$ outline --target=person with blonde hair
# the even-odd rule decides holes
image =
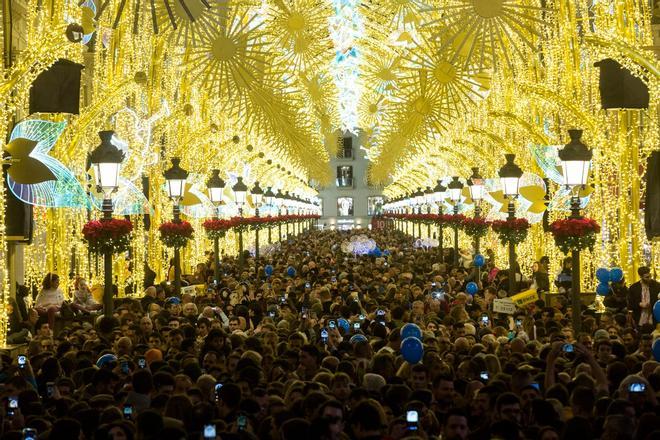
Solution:
[[[97,311],[101,309],[102,305],[95,300],[89,287],[86,280],[81,277],[77,277],[74,284],[73,303],[78,306],[78,310],[84,313],[89,313]]]

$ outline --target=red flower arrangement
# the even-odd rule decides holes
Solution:
[[[130,234],[133,229],[133,225],[129,220],[121,219],[111,219],[109,220],[96,220],[87,222],[83,227],[82,232],[84,238],[88,245],[90,252],[103,254],[108,251],[114,254],[125,252],[130,248]]]
[[[194,231],[190,223],[185,221],[181,221],[179,222],[165,222],[159,226],[160,238],[163,243],[168,247],[180,248],[185,246],[188,241],[192,239]]]
[[[231,229],[232,225],[231,221],[226,220],[222,219],[210,219],[205,221],[202,225],[206,232],[208,238],[211,239],[221,238],[225,236],[226,232]]]
[[[505,245],[510,242],[514,244],[518,244],[522,242],[526,239],[530,225],[526,218],[517,218],[512,220],[496,220],[491,223],[492,230],[497,233],[501,243]]]
[[[554,238],[556,244],[562,252],[566,254],[570,251],[574,250],[578,251],[586,249],[592,250],[595,244],[597,235],[601,230],[600,226],[595,220],[587,218],[568,218],[566,219],[557,220],[550,224],[550,231]]]
[[[472,218],[466,217],[463,221],[463,229],[465,233],[471,237],[476,238],[480,238],[486,235],[490,226],[490,221],[483,218]]]
[[[467,217],[461,214],[444,214],[439,216],[439,222],[444,226],[452,227],[457,227],[458,229],[462,229],[467,219]]]

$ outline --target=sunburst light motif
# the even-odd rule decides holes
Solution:
[[[327,50],[330,44],[328,31],[325,25],[327,18],[331,13],[327,9],[327,3],[317,0],[285,0],[275,2],[269,10],[269,30],[275,45],[282,51],[282,61],[287,65],[302,71],[314,68],[321,56],[327,56]]]
[[[415,45],[413,50],[409,51],[406,60],[406,68],[403,73],[401,82],[405,85],[406,83],[419,81],[420,88],[428,94],[442,97],[443,107],[457,117],[460,112],[465,111],[467,105],[474,102],[484,94],[478,92],[484,89],[484,74],[480,75],[446,59],[443,53],[434,43],[425,43]]]
[[[542,13],[548,10],[540,5],[538,0],[449,0],[442,6],[435,6],[427,10],[431,13],[431,18],[424,26],[432,28],[441,45],[440,50],[448,52],[449,62],[457,62],[460,58],[465,66],[477,66],[479,70],[490,67],[497,69],[503,64],[514,70],[514,57],[524,61],[529,50],[535,48],[536,40],[542,37]]]
[[[245,12],[240,15],[233,16],[227,20],[227,26],[214,29],[214,34],[208,38],[205,38],[201,44],[193,49],[188,64],[188,70],[199,84],[212,90],[217,90],[219,96],[225,97],[231,100],[242,97],[246,91],[256,86],[263,78],[268,51],[264,48],[265,43],[262,38],[261,27],[256,20],[258,15]]]
[[[193,45],[197,45],[204,38],[210,38],[213,34],[215,29],[223,26],[226,20],[228,0],[150,0],[153,17],[156,21],[158,30],[166,30],[173,29],[173,35],[177,44],[189,42]]]

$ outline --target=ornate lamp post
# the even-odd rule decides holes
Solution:
[[[417,207],[417,213],[420,214],[422,213],[422,207],[424,203],[425,197],[424,192],[422,188],[418,188],[417,192],[414,194],[415,202],[415,203]],[[418,238],[422,239],[421,226],[421,222],[422,221],[418,222]]]
[[[434,199],[438,207],[438,214],[441,215],[443,214],[443,206],[446,195],[447,188],[443,185],[441,180],[439,178],[436,185],[434,189]],[[441,263],[444,263],[443,234],[443,228],[442,221],[440,221],[438,233],[440,254],[442,259]]]
[[[459,211],[459,205],[461,196],[461,192],[464,185],[460,182],[459,177],[453,176],[451,181],[448,185],[449,198],[452,202],[454,206],[453,210],[453,214],[457,215]],[[458,246],[458,226],[456,222],[454,222],[454,257],[453,262],[454,266],[458,266],[458,257],[459,253]]]
[[[582,130],[569,130],[569,134],[571,141],[565,145],[563,149],[559,151],[559,157],[562,163],[562,168],[563,180],[564,185],[572,191],[571,198],[571,218],[577,219],[581,219],[580,206],[579,190],[585,186],[587,182],[593,153],[586,145],[581,142]],[[581,298],[580,251],[575,249],[571,251],[572,253],[572,285],[571,289],[572,303],[572,317],[574,334],[578,334],[581,330]]]
[[[434,193],[433,189],[429,186],[428,185],[426,189],[424,192],[425,203],[427,207],[427,214],[431,214],[431,207],[434,201]],[[431,223],[430,220],[427,224],[427,234],[430,240],[431,236]]]
[[[169,198],[173,201],[173,223],[180,223],[180,209],[179,205],[180,201],[183,197],[185,190],[185,186],[189,173],[180,167],[180,158],[175,157],[171,159],[172,166],[167,170],[163,174],[166,180],[166,186]],[[180,247],[175,247],[174,253],[175,275],[175,294],[180,294],[181,285]]]
[[[239,216],[242,217],[243,215],[243,207],[246,201],[246,199],[248,188],[244,182],[242,177],[238,177],[237,183],[233,185],[232,189],[234,193],[235,198],[235,202],[238,207],[239,211]],[[242,227],[239,227],[239,268],[242,269],[244,264],[244,251],[243,240]]]
[[[119,186],[118,181],[119,173],[121,164],[124,158],[124,152],[118,149],[112,142],[114,131],[102,131],[98,133],[102,142],[90,153],[90,160],[94,169],[95,181],[97,187],[101,189],[104,197],[102,207],[103,216],[102,221],[108,221],[112,219],[113,208],[111,195]],[[104,312],[105,316],[112,316],[113,312],[113,293],[112,254],[108,249],[104,253],[104,289],[103,298]]]
[[[286,191],[283,197],[283,205],[285,206],[287,214],[289,214],[290,210],[292,213],[292,208],[291,201],[292,203],[291,196],[289,192],[290,191]],[[286,226],[286,231],[287,241],[289,238],[289,234],[290,236],[289,229],[289,224],[287,221]]]
[[[272,191],[272,187],[267,187],[267,189],[263,197],[265,204],[270,208],[268,209],[272,209],[274,203],[275,195]],[[272,229],[269,223],[268,228],[268,244],[272,244]]]
[[[283,207],[284,198],[283,194],[281,190],[277,190],[279,191],[275,197],[274,202],[277,208],[278,216],[282,215],[281,210]],[[282,240],[282,227],[281,222],[278,222],[278,239],[280,243]]]
[[[213,219],[219,219],[219,208],[222,201],[223,192],[226,185],[224,180],[220,176],[220,170],[214,169],[211,177],[207,182],[208,193],[210,201],[214,204],[215,207]],[[214,279],[217,286],[220,282],[219,259],[219,238],[214,235]]]
[[[505,154],[506,162],[504,166],[499,171],[499,175],[502,185],[504,197],[508,200],[508,214],[507,221],[515,220],[515,200],[519,194],[519,184],[523,173],[519,166],[514,163],[515,154]],[[509,240],[509,295],[516,294],[516,259],[515,246],[513,242]]]
[[[252,197],[253,202],[255,206],[255,216],[259,218],[259,207],[261,206],[264,193],[260,187],[258,181],[257,181],[251,191]],[[259,258],[259,226],[257,223],[257,227],[255,230],[255,259],[258,260]]]
[[[467,182],[470,193],[470,196],[474,203],[474,218],[481,218],[481,202],[483,199],[485,188],[485,183],[483,177],[479,173],[479,168],[475,167],[471,169],[473,172]],[[480,251],[480,238],[477,236],[475,240],[475,251],[478,255]]]

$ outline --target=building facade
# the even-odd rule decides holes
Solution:
[[[381,186],[371,185],[368,178],[369,161],[364,150],[360,148],[361,142],[360,136],[355,136],[348,133],[338,136],[337,148],[330,148],[331,154],[330,166],[333,178],[330,185],[319,188],[319,197],[322,201],[323,209],[323,215],[319,222],[319,227],[337,229],[367,228],[373,216],[381,212],[384,201]]]

